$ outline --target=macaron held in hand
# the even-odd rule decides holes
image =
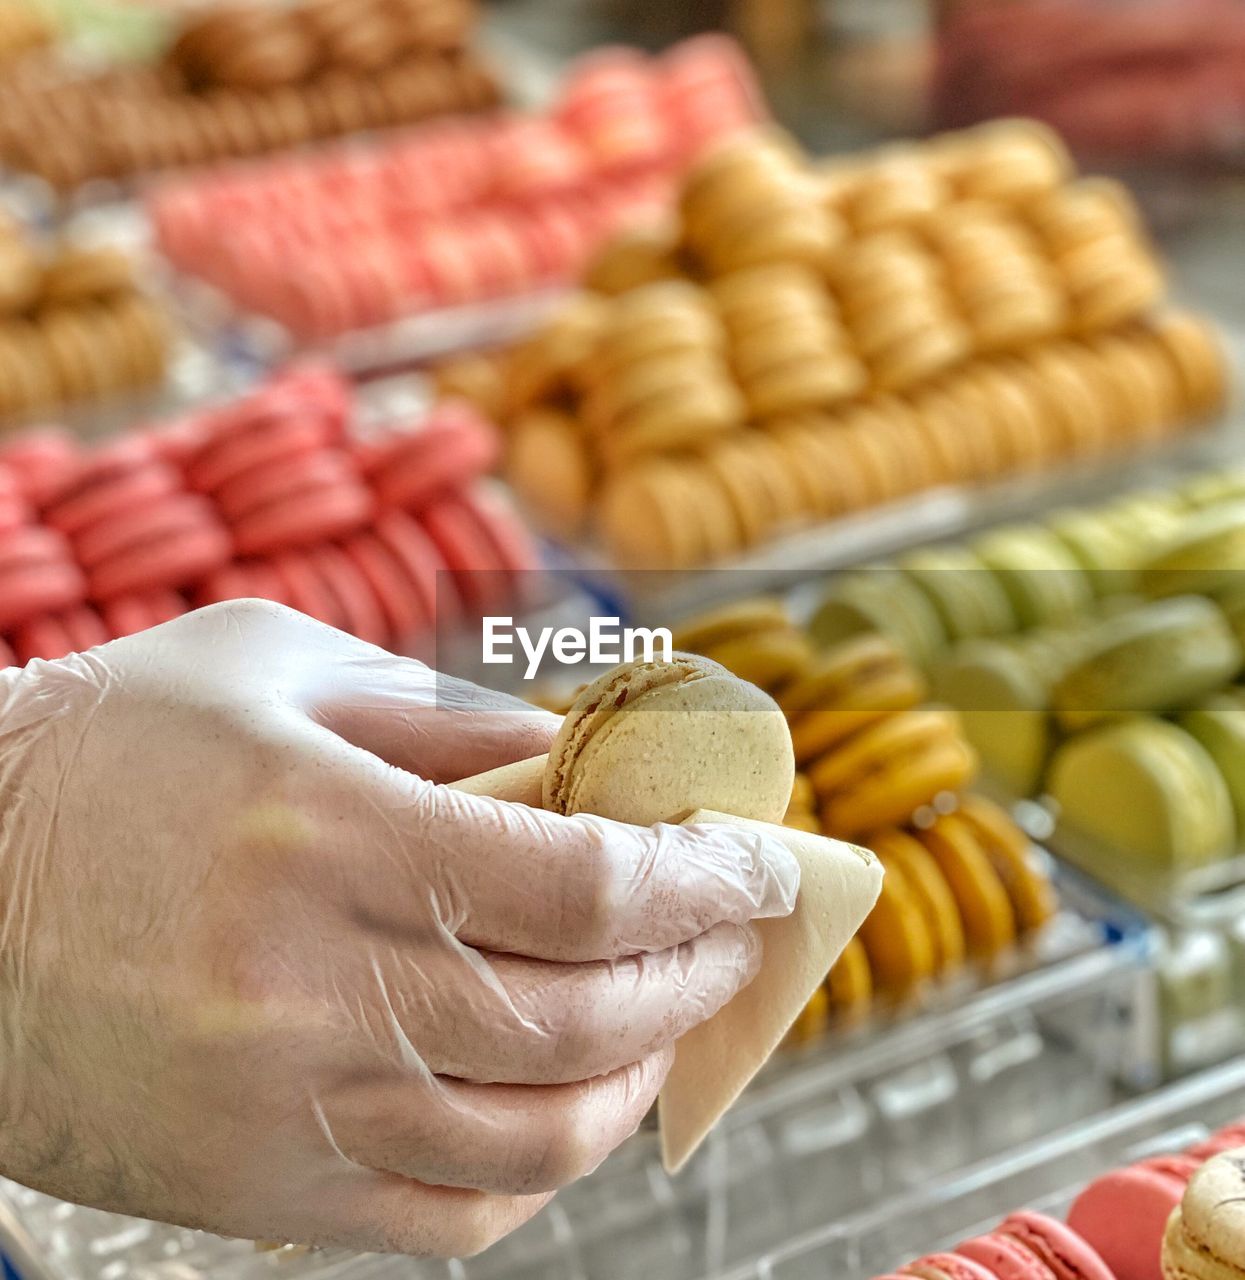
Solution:
[[[676,653],[670,662],[635,662],[610,671],[581,691],[566,716],[549,753],[454,785],[475,795],[497,795],[566,814],[590,814],[658,829],[676,820],[693,831],[723,830],[785,847],[799,865],[801,890],[792,915],[777,915],[755,925],[765,959],[760,974],[735,1000],[681,1037],[660,1104],[664,1158],[668,1168],[680,1168],[790,1030],[874,906],[881,889],[883,869],[874,855],[853,845],[779,826],[791,798],[795,772],[790,735],[782,711],[767,695],[707,659]],[[679,867],[667,866],[676,900]]]

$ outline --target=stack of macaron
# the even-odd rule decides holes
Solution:
[[[300,339],[323,338],[414,314],[567,284],[598,245],[621,225],[667,207],[677,174],[708,145],[756,123],[764,111],[750,71],[738,49],[726,37],[701,37],[656,58],[625,49],[598,53],[571,68],[552,107],[542,114],[502,114],[435,125],[372,146],[276,160],[173,184],[154,193],[147,204],[161,248],[179,270],[209,282],[238,308],[275,318]]]
[[[1026,837],[1000,807],[967,791],[977,764],[951,712],[921,706],[927,691],[922,677],[891,642],[871,635],[819,653],[779,600],[762,598],[725,606],[674,628],[675,646],[701,653],[771,694],[788,717],[798,770],[786,824],[864,843],[878,854],[888,871],[878,904],[793,1033],[799,1040],[813,1039],[830,1019],[858,1017],[876,1004],[896,1006],[917,997],[934,981],[954,977],[969,960],[989,967],[1042,929],[1057,911],[1052,886]]]
[[[584,290],[540,333],[501,358],[503,393],[490,380],[485,393],[509,426],[511,480],[527,507],[556,535],[571,538],[593,531],[626,568],[681,568],[727,559],[798,524],[836,518],[942,485],[970,483],[1137,446],[1213,416],[1226,398],[1227,368],[1210,327],[1198,318],[1165,308],[1165,278],[1128,192],[1106,180],[1077,179],[1057,139],[1026,121],[1005,123],[817,167],[774,133],[749,132],[718,146],[687,175],[676,220],[618,237],[588,267]],[[618,353],[618,317],[638,310],[649,318],[638,368]],[[731,369],[739,395],[688,370],[695,349]],[[627,404],[629,415],[596,413],[601,396]],[[648,426],[638,438],[627,427],[637,413]],[[691,309],[703,317],[693,330],[680,320]]]
[[[965,546],[938,547],[906,554],[893,565],[838,577],[811,623],[814,636],[827,645],[861,634],[886,633],[931,674],[937,695],[961,711],[966,733],[992,774],[1015,795],[1051,794],[1069,823],[1138,865],[1179,870],[1217,862],[1233,854],[1245,825],[1245,697],[1238,685],[1244,664],[1245,600],[1238,581],[1245,559],[1245,513],[1239,472],[1221,471],[1195,477],[1177,489],[1132,493],[1094,510],[1059,512],[1035,524],[998,529]]]
[[[1011,1280],[1120,1280],[1088,1241],[1069,1226],[1043,1214],[1025,1211],[1010,1215],[993,1231],[966,1241],[949,1250],[924,1257],[879,1280]]]
[[[1103,1258],[1118,1280],[1164,1280],[1162,1258],[1165,1234],[1193,1181],[1209,1162],[1216,1162],[1232,1152],[1238,1152],[1245,1141],[1245,1123],[1229,1126],[1182,1152],[1152,1156],[1098,1178],[1079,1195],[1069,1212],[1069,1223]],[[1191,1275],[1180,1280],[1194,1280]]]
[[[469,46],[477,15],[471,0],[308,0],[275,6],[252,0],[238,0],[227,5],[186,12],[163,59],[154,66],[122,65],[90,74],[50,62],[40,73],[0,84],[0,160],[12,168],[38,175],[60,191],[69,191],[92,179],[123,179],[155,171],[251,156],[367,129],[409,124],[432,116],[492,108],[500,95],[491,69]]]
[[[163,379],[168,358],[169,322],[162,307],[138,288],[130,258],[115,249],[62,245],[46,252],[16,223],[0,217],[0,418],[43,411],[60,404],[101,399],[117,393],[152,386]]]
[[[406,647],[461,615],[516,607],[524,571],[536,566],[532,545],[508,506],[478,480],[496,458],[496,441],[490,428],[465,406],[444,406],[422,423],[360,439],[349,384],[321,368],[297,368],[276,376],[251,395],[162,428],[144,431],[88,452],[54,432],[17,437],[0,451],[0,634],[5,662],[55,657],[157,624],[199,605],[240,597],[271,598],[382,646]]]

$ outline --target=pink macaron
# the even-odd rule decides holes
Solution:
[[[499,613],[513,607],[515,598],[514,581],[498,552],[497,546],[474,509],[458,495],[447,495],[424,509],[420,516],[420,522],[453,575],[457,593],[471,614],[480,615]]]
[[[57,491],[79,464],[82,454],[81,446],[69,432],[59,428],[39,428],[8,438],[0,449],[0,461],[17,477],[23,497],[36,506],[41,505]]]
[[[331,424],[321,415],[291,415],[270,421],[263,430],[210,442],[187,464],[185,474],[190,487],[200,492],[211,493],[244,473],[277,462],[324,450],[333,444]]]
[[[114,639],[136,634],[183,615],[189,608],[187,601],[179,593],[165,590],[115,598],[102,606],[101,612],[105,626]]]
[[[394,638],[387,623],[385,614],[367,576],[341,548],[331,543],[307,551],[307,559],[337,601],[344,620],[344,629],[361,640],[383,647],[392,643]]]
[[[1205,1162],[1229,1151],[1245,1148],[1245,1122],[1229,1126],[1221,1130],[1205,1141],[1191,1148],[1187,1155],[1201,1162]]]
[[[922,1258],[900,1269],[897,1276],[907,1278],[914,1277],[918,1280],[996,1280],[990,1272],[971,1260],[953,1253],[935,1253]],[[886,1280],[896,1280],[892,1277]]]
[[[343,542],[342,551],[351,560],[368,583],[384,615],[393,646],[399,648],[430,629],[434,620],[422,596],[414,586],[402,563],[386,545],[372,532],[365,532]]]
[[[190,530],[209,529],[225,533],[212,503],[199,495],[182,492],[174,492],[145,503],[117,510],[80,531],[72,541],[77,561],[88,571],[130,549]]]
[[[1076,1200],[1069,1215],[1069,1226],[1091,1245],[1119,1280],[1162,1280],[1160,1261],[1162,1240],[1170,1215],[1181,1202],[1191,1178],[1203,1162],[1190,1156],[1155,1158],[1101,1177],[1086,1188]]]
[[[291,607],[327,625],[345,630],[349,622],[342,604],[305,552],[288,552],[271,558],[271,566]]]
[[[285,584],[271,562],[266,559],[234,560],[206,577],[198,586],[193,596],[195,608],[233,600],[256,598],[269,600],[290,606],[292,602]]]
[[[308,491],[338,485],[358,485],[358,474],[351,458],[340,450],[328,448],[278,460],[242,472],[220,486],[212,496],[227,521],[234,522],[269,504],[291,500]]]
[[[169,532],[153,539],[130,544],[93,567],[89,576],[89,594],[94,600],[102,602],[141,591],[188,588],[228,562],[234,551],[228,534],[222,527],[197,521],[173,528]]]
[[[16,665],[25,665],[34,659],[52,661],[63,658],[74,651],[74,645],[60,613],[46,613],[32,618],[14,631],[12,637],[12,648]]]
[[[238,554],[245,556],[263,556],[315,545],[347,536],[365,527],[374,515],[375,501],[372,492],[357,480],[347,480],[318,486],[251,510],[232,523],[233,540]]]
[[[1115,1280],[1110,1269],[1095,1250],[1074,1230],[1062,1223],[1038,1213],[1022,1212],[1010,1216],[999,1227],[997,1234],[1013,1239],[1030,1251],[1059,1280]]]
[[[98,522],[120,515],[124,516],[183,490],[181,477],[175,468],[162,461],[150,461],[126,470],[101,471],[97,476],[85,476],[75,487],[74,491],[46,508],[42,518],[45,523],[71,536]]]
[[[996,1280],[1054,1280],[1054,1274],[1047,1265],[1028,1248],[1012,1237],[1000,1233],[970,1239],[957,1246],[955,1252],[981,1266]]]
[[[0,631],[8,631],[41,615],[54,613],[82,602],[86,594],[86,582],[67,541],[59,532],[45,527],[32,525],[12,529],[0,534]]]
[[[414,518],[399,510],[380,513],[376,520],[373,531],[376,538],[398,563],[423,616],[434,626],[451,625],[461,613],[463,604],[455,579],[436,543]]]
[[[437,409],[418,430],[392,433],[388,438],[366,447],[361,456],[366,472],[382,504],[416,512],[440,493],[458,486],[493,467],[501,454],[498,433],[477,413],[465,405],[449,401]]]

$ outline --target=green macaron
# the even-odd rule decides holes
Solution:
[[[1140,577],[1141,587],[1151,597],[1191,594],[1212,595],[1239,588],[1245,575],[1245,502],[1234,502],[1208,508],[1189,515],[1174,536],[1170,538],[1143,564]]]
[[[926,596],[936,611],[948,638],[955,641],[1010,634],[1018,629],[1018,622],[1007,595],[998,579],[971,550],[963,547],[948,546],[917,550],[900,558],[899,568]]]
[[[829,647],[861,634],[876,633],[886,635],[902,648],[915,663],[925,668],[948,646],[947,634],[937,612],[924,592],[896,568],[888,565],[861,569],[837,577],[808,626],[814,642],[823,647]]]
[[[1190,508],[1206,508],[1229,502],[1245,500],[1245,466],[1237,465],[1200,474],[1182,486],[1178,492]]]
[[[1212,759],[1193,737],[1169,721],[1140,717],[1104,726],[1068,739],[1055,753],[1048,775],[1048,790],[1066,824],[1094,840],[1105,860],[1102,870],[1111,879],[1126,861],[1144,870],[1184,870],[1214,863],[1231,855],[1235,841],[1235,823],[1228,788]]]
[[[1049,684],[1038,664],[1031,660],[1023,645],[1005,640],[983,639],[964,643],[932,669],[931,680],[934,698],[959,710],[964,733],[980,755],[984,771],[1014,795],[1027,796],[1037,793],[1054,740],[1054,725],[1049,709]]]
[[[1212,602],[1199,597],[1180,597],[1155,603],[1101,620],[1087,635],[1084,656],[1064,674],[1051,691],[1051,704],[1060,723],[1071,731],[1123,714],[1168,712],[1187,705],[1225,686],[1240,670],[1245,658],[1224,616]]]
[[[973,549],[985,565],[995,574],[1007,595],[1022,627],[1027,628],[1061,623],[1087,612],[1092,607],[1093,593],[1084,570],[1067,546],[1054,534],[1039,526],[1014,526],[998,530],[978,540]]]
[[[1245,833],[1245,691],[1238,688],[1219,693],[1203,701],[1180,717],[1179,724],[1200,743],[1214,761],[1224,778],[1231,796],[1239,829]]]
[[[1094,595],[1101,598],[1119,595],[1134,590],[1139,556],[1138,540],[1121,524],[1104,513],[1085,511],[1066,511],[1055,514],[1045,522],[1045,526],[1069,551],[1083,571]]]

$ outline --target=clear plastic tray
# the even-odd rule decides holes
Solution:
[[[1150,970],[1159,940],[1141,918],[1074,875],[1060,878],[1066,910],[1036,953],[1004,979],[973,992],[945,992],[921,1013],[831,1036],[806,1050],[779,1056],[712,1136],[686,1173],[672,1179],[663,1172],[653,1132],[640,1133],[591,1177],[568,1189],[531,1224],[475,1261],[439,1263],[329,1253],[264,1255],[236,1242],[70,1206],[12,1184],[0,1184],[0,1221],[20,1280],[252,1280],[271,1275],[313,1280],[633,1280],[702,1280],[764,1253],[809,1230],[859,1212],[884,1196],[898,1195],[1104,1110],[1127,1090],[1152,1085],[1157,1076],[1155,995]]]
[[[994,1228],[1002,1217],[1025,1206],[1061,1217],[1086,1183],[1101,1174],[1151,1156],[1183,1150],[1245,1115],[1245,1060],[1239,1060],[1160,1093],[1126,1105],[991,1162],[984,1162],[950,1180],[928,1185],[842,1223],[794,1240],[758,1261],[730,1272],[724,1280],[868,1280],[918,1256]]]

